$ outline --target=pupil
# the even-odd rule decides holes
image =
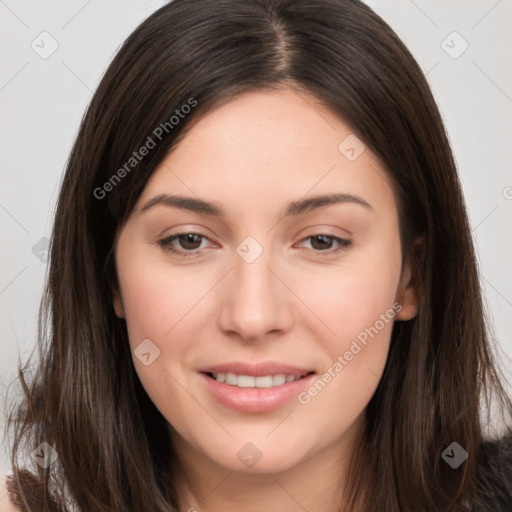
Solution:
[[[323,235],[318,235],[314,237],[313,238],[313,242],[315,241],[319,241],[321,242],[319,247],[314,247],[318,249],[323,249],[330,248],[332,241],[331,237]],[[312,243],[313,247],[315,246],[315,243]]]
[[[198,235],[191,233],[190,234],[182,235],[181,238],[180,242],[183,248],[194,249],[196,250],[198,242],[200,246],[200,240],[198,240]]]

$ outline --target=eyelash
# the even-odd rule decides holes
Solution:
[[[182,236],[189,235],[196,235],[201,238],[201,241],[208,238],[207,237],[198,233],[192,232],[182,232],[170,236],[160,240],[157,243],[164,251],[172,253],[180,257],[190,257],[198,255],[198,249],[188,251],[175,249],[171,243]],[[344,239],[336,236],[324,233],[319,233],[303,238],[301,242],[317,237],[326,237],[333,240],[338,244],[338,248],[333,250],[318,251],[313,249],[314,252],[322,256],[328,256],[338,252],[338,251],[346,249],[352,246],[352,241],[348,239]]]

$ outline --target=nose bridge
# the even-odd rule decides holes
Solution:
[[[282,330],[289,327],[291,319],[288,302],[291,298],[286,296],[286,291],[283,285],[270,269],[274,266],[274,260],[271,249],[265,249],[253,237],[248,237],[237,247],[233,262],[234,268],[230,278],[230,285],[223,299],[221,318],[221,327],[227,331],[236,331],[242,338],[255,339],[262,336],[271,331]]]

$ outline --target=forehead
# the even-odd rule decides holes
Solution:
[[[395,204],[389,177],[373,154],[356,136],[348,125],[311,94],[286,89],[280,90],[250,92],[239,94],[206,114],[194,123],[186,135],[156,170],[148,182],[139,203],[145,202],[153,196],[162,193],[184,193],[224,203],[237,203],[253,209],[268,202],[290,202],[304,196],[337,192],[358,195],[378,207],[387,208]]]

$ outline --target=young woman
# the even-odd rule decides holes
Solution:
[[[23,511],[313,511],[388,512],[512,510],[512,434],[491,429],[508,419],[510,408],[488,336],[470,230],[457,173],[438,109],[419,66],[391,29],[365,5],[355,0],[175,0],[145,20],[125,42],[104,76],[82,122],[61,187],[51,244],[49,277],[41,315],[42,361],[35,377],[22,379],[26,400],[10,419],[14,434],[12,473],[7,481],[11,506]]]

